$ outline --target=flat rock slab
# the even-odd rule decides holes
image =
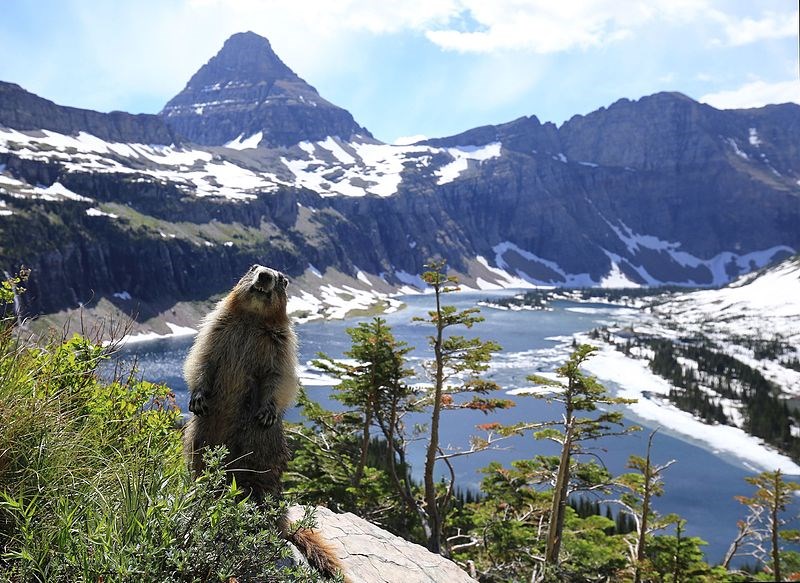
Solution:
[[[348,580],[353,583],[476,583],[475,579],[471,578],[453,562],[422,547],[390,533],[351,513],[337,514],[324,507],[317,507],[315,513],[316,527],[337,553],[345,568]],[[296,521],[303,517],[304,507],[294,505],[289,511],[289,520]]]

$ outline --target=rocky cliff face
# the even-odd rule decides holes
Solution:
[[[416,280],[429,257],[442,256],[474,286],[718,284],[800,250],[800,106],[786,105],[739,111],[719,111],[676,93],[661,93],[634,101],[623,100],[586,116],[577,116],[560,127],[528,117],[410,146],[392,146],[372,141],[347,112],[324,101],[273,54],[266,40],[250,33],[234,36],[165,109],[162,118],[62,108],[10,84],[0,84],[0,267],[9,272],[23,263],[35,268],[26,301],[30,312],[51,312],[102,298],[125,297],[163,303],[205,298],[228,289],[246,267],[257,260],[278,267],[296,278],[328,270],[350,276],[355,286],[394,288]],[[326,282],[310,276],[310,293]]]
[[[161,114],[168,126],[197,144],[220,146],[231,142],[248,140],[270,146],[289,146],[304,140],[321,140],[329,136],[338,136],[347,139],[356,134],[370,136],[369,132],[357,125],[348,111],[333,105],[321,97],[314,88],[297,76],[273,51],[268,40],[253,33],[237,33],[227,40],[221,51],[195,74],[181,93],[168,102]]]
[[[169,127],[157,116],[144,114],[134,115],[122,112],[101,113],[89,110],[61,106],[26,91],[17,85],[0,81],[0,126],[28,131],[47,130],[67,135],[84,132],[110,142],[130,142],[150,144],[170,144],[179,140]]]

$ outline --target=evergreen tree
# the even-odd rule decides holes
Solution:
[[[560,445],[561,449],[556,472],[544,559],[545,567],[558,565],[562,539],[565,511],[571,483],[576,476],[572,458],[584,452],[580,442],[627,430],[612,429],[613,426],[621,426],[622,413],[617,411],[604,411],[593,417],[580,417],[579,413],[596,411],[599,404],[609,405],[630,403],[634,400],[611,397],[603,386],[593,377],[585,375],[579,368],[597,351],[596,347],[582,344],[575,349],[566,363],[557,369],[556,373],[567,381],[563,383],[535,375],[529,376],[529,380],[556,390],[543,394],[535,393],[534,396],[563,404],[562,420],[552,425],[556,426],[535,433],[536,438],[553,440]]]
[[[739,531],[726,556],[723,564],[727,567],[733,557],[746,547],[749,551],[747,554],[768,565],[769,574],[777,581],[782,581],[782,557],[781,538],[798,540],[798,532],[793,530],[786,531],[781,528],[787,523],[781,515],[791,500],[793,492],[800,489],[800,484],[784,480],[781,470],[770,472],[763,472],[756,476],[744,478],[747,482],[756,487],[756,492],[750,497],[741,496],[736,498],[748,508],[748,517],[739,523]]]
[[[406,355],[412,350],[405,342],[398,342],[383,319],[377,317],[368,322],[364,322],[346,330],[351,339],[351,348],[343,354],[354,361],[353,365],[320,353],[318,359],[313,362],[315,366],[337,378],[339,382],[335,387],[334,398],[358,412],[361,428],[359,457],[352,478],[353,486],[358,489],[366,466],[372,428],[378,419],[391,421],[392,427],[385,427],[389,437],[396,436],[396,419],[385,409],[395,407],[409,392],[403,380],[414,372],[404,367]],[[390,440],[390,448],[395,446]]]
[[[649,543],[646,551],[648,572],[644,574],[647,580],[673,583],[716,582],[729,582],[737,580],[723,569],[719,568],[712,568],[704,561],[701,546],[708,543],[696,537],[686,537],[685,532],[685,520],[677,520],[675,524],[675,534],[655,536]]]
[[[395,339],[384,319],[375,318],[346,330],[352,341],[350,349],[343,354],[351,360],[342,361],[320,353],[314,365],[340,380],[333,390],[333,397],[347,406],[347,410],[340,412],[328,411],[302,392],[299,398],[302,414],[311,423],[291,427],[290,435],[294,440],[294,455],[286,481],[289,489],[300,492],[308,500],[331,505],[345,511],[356,511],[361,516],[380,523],[397,533],[409,536],[419,528],[420,520],[416,498],[416,490],[406,458],[407,442],[402,418],[414,408],[415,397],[406,380],[414,371],[406,367],[406,356],[411,349],[406,343]],[[375,428],[382,434],[379,439],[375,434]]]
[[[442,295],[458,290],[457,279],[446,274],[446,262],[439,260],[431,262],[426,266],[430,269],[421,275],[423,279],[434,291],[435,309],[428,311],[428,318],[414,318],[433,327],[435,331],[428,339],[434,354],[433,360],[425,363],[424,368],[434,384],[424,404],[430,406],[429,442],[426,451],[424,473],[424,526],[429,550],[438,553],[442,552],[442,540],[445,518],[451,502],[454,484],[452,479],[442,487],[435,481],[435,465],[442,460],[454,475],[448,461],[451,456],[441,449],[439,431],[442,412],[448,409],[473,409],[487,412],[514,405],[511,401],[485,398],[480,396],[499,388],[495,383],[481,379],[479,375],[487,369],[492,353],[500,350],[500,346],[494,342],[473,338],[469,338],[449,332],[454,327],[471,328],[483,320],[477,307],[458,311],[455,306],[442,304]],[[472,439],[472,449],[452,455],[462,455],[484,449],[489,446],[489,442]],[[454,395],[471,392],[473,398],[464,402],[455,402]]]
[[[676,461],[672,460],[661,465],[653,465],[651,461],[651,451],[653,439],[658,429],[649,435],[645,459],[634,455],[629,456],[628,468],[635,469],[636,473],[625,474],[617,478],[617,483],[627,491],[622,496],[620,502],[635,521],[635,529],[636,535],[630,546],[632,563],[634,570],[634,583],[640,583],[642,579],[642,571],[646,556],[646,546],[648,537],[652,532],[664,528],[678,519],[673,514],[663,518],[652,510],[652,498],[663,495],[663,484],[662,473]]]

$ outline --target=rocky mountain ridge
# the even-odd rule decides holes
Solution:
[[[15,84],[0,81],[0,128],[11,128],[22,131],[34,131],[45,130],[68,135],[82,132],[110,142],[124,143],[128,142],[166,145],[178,142],[179,138],[158,116],[146,114],[135,115],[118,111],[106,113],[58,105],[29,92]]]
[[[800,250],[800,106],[784,105],[737,111],[719,111],[677,93],[660,93],[634,101],[624,100],[556,127],[533,116],[404,147],[377,142],[343,110],[324,101],[274,54],[267,40],[250,33],[234,36],[157,117],[99,113],[58,106],[8,83],[0,86],[0,268],[10,273],[24,263],[34,269],[25,302],[28,313],[50,313],[104,300],[124,311],[146,304],[151,315],[182,301],[201,300],[225,291],[253,261],[279,267],[295,279],[297,309],[310,312],[380,299],[390,291],[420,284],[419,276],[430,256],[443,256],[471,287],[656,285],[662,283],[717,285]],[[224,103],[199,106],[199,98]]]

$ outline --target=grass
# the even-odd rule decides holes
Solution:
[[[280,231],[266,223],[259,229],[236,223],[225,223],[217,221],[206,223],[196,223],[183,221],[173,222],[144,214],[128,206],[117,203],[104,203],[100,205],[102,211],[115,214],[125,221],[128,229],[135,230],[142,229],[150,235],[160,236],[159,233],[172,234],[177,238],[187,240],[199,245],[203,245],[207,242],[219,245],[229,241],[234,242],[235,246],[248,248],[262,245],[272,237],[281,235]]]

